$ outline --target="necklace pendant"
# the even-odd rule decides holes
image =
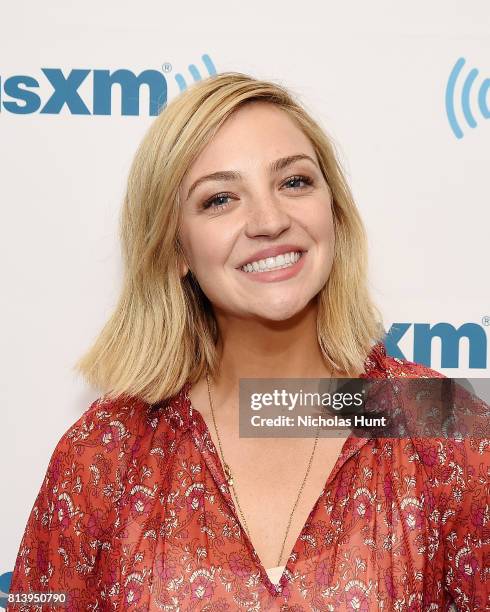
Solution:
[[[224,471],[226,476],[227,482],[229,486],[233,486],[233,479],[230,468],[229,467],[225,462],[224,464]]]

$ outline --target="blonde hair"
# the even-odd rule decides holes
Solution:
[[[367,243],[363,225],[329,138],[291,93],[282,86],[235,72],[228,72],[216,75],[196,83],[169,103],[151,125],[137,151],[129,175],[121,217],[120,234],[124,264],[123,288],[115,309],[91,348],[74,366],[89,384],[102,390],[108,397],[136,396],[151,404],[173,397],[187,381],[194,383],[208,370],[212,376],[216,375],[219,362],[217,347],[219,332],[211,304],[190,272],[182,279],[178,268],[183,256],[178,237],[180,215],[179,187],[186,171],[226,119],[243,104],[258,101],[275,104],[292,118],[310,140],[316,152],[321,169],[332,193],[335,240],[334,259],[329,279],[318,295],[317,333],[319,345],[327,363],[338,371],[354,377],[364,370],[364,362],[373,345],[385,335],[380,312],[370,299],[367,284]]]

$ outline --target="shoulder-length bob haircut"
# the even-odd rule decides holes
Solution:
[[[174,396],[186,382],[194,383],[207,371],[215,377],[219,364],[219,332],[211,304],[190,271],[182,279],[178,268],[183,256],[179,238],[180,212],[179,187],[186,171],[227,118],[244,104],[259,101],[275,104],[293,119],[314,146],[322,172],[332,192],[335,239],[334,259],[329,279],[318,295],[317,337],[327,365],[354,378],[364,371],[365,360],[374,344],[384,336],[380,312],[370,299],[367,278],[367,241],[363,225],[329,137],[288,90],[280,85],[235,72],[225,72],[195,83],[168,104],[150,126],[136,153],[129,175],[120,222],[120,234],[124,268],[123,286],[119,300],[112,315],[89,350],[74,366],[91,385],[103,391],[107,397],[134,396],[153,405]]]

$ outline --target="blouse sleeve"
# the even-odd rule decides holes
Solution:
[[[444,552],[444,576],[445,586],[459,610],[471,612],[490,609],[490,535],[489,522],[490,501],[489,497],[490,455],[490,440],[486,438],[464,438],[459,441],[451,440],[444,451],[446,456],[445,463],[441,476],[444,487],[440,502]]]
[[[114,474],[117,464],[117,433],[121,434],[121,427],[115,426],[102,401],[97,400],[61,438],[51,456],[45,476],[32,508],[19,548],[9,592],[22,601],[22,593],[66,593],[68,605],[62,607],[47,603],[35,605],[33,599],[30,604],[10,603],[7,607],[8,612],[59,610],[81,610],[100,609],[96,604],[99,587],[97,583],[96,566],[109,547],[105,541],[116,520],[115,501],[117,494],[113,484],[116,479]]]

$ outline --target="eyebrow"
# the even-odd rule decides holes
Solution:
[[[221,180],[226,181],[237,180],[242,178],[241,172],[230,170],[228,171],[218,171],[201,177],[193,183],[188,192],[186,200],[188,200],[195,189],[204,182]],[[268,167],[271,172],[275,173],[287,167],[300,160],[310,160],[318,169],[318,164],[311,156],[304,154],[298,154],[280,158],[271,162]]]

